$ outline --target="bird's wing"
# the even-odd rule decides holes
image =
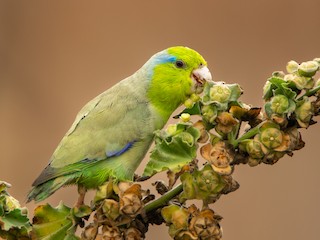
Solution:
[[[141,141],[150,130],[148,121],[150,118],[150,113],[146,99],[129,89],[125,92],[122,86],[121,91],[116,88],[112,88],[91,101],[81,110],[77,117],[75,122],[62,140],[52,157],[51,166],[57,168],[87,159],[98,160],[113,156],[119,155],[137,141]]]
[[[132,147],[137,142],[142,141],[153,133],[153,128],[150,124],[150,113],[147,100],[143,96],[131,88],[125,90],[123,85],[120,92],[117,85],[88,102],[78,114],[75,121],[58,146],[54,153],[48,166],[36,180],[33,185],[40,184],[48,180],[73,171],[77,171],[77,167],[92,163],[112,157],[118,156],[122,154]]]

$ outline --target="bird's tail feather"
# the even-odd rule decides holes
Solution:
[[[29,202],[33,200],[36,202],[39,202],[47,198],[60,188],[65,185],[69,183],[68,182],[69,179],[65,177],[59,177],[61,178],[56,178],[43,183],[33,187],[29,193],[27,197],[27,202]]]

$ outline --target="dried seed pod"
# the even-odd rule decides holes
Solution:
[[[96,239],[96,238],[98,231],[98,225],[96,223],[92,223],[88,225],[84,230],[81,235],[81,239],[86,240],[92,240]]]
[[[247,163],[250,167],[254,167],[260,164],[262,160],[263,159],[257,159],[249,157],[248,158],[248,162]]]
[[[144,205],[142,201],[142,193],[141,186],[140,184],[124,182],[120,182],[118,185],[119,190],[120,204],[120,211],[125,214],[131,217],[133,217],[140,213],[140,211]]]
[[[139,240],[143,239],[142,234],[137,228],[131,227],[127,229],[126,229],[124,233],[124,239],[127,240]]]
[[[218,133],[226,134],[230,133],[233,129],[238,123],[238,120],[235,118],[234,118],[232,114],[227,112],[223,112],[219,114],[216,119],[217,124],[215,128]]]
[[[262,160],[263,163],[271,165],[275,164],[275,163],[287,153],[284,152],[271,152],[267,154]]]
[[[160,180],[156,181],[155,183],[151,184],[156,187],[157,192],[162,195],[166,193],[169,190],[164,181]]]
[[[189,231],[181,231],[173,238],[176,240],[197,240],[198,238],[198,237],[194,235],[194,234]]]
[[[213,170],[221,175],[230,175],[232,173],[233,169],[230,165],[229,165],[225,167],[217,167],[213,165],[212,166]]]
[[[143,204],[141,200],[141,197],[133,193],[128,193],[130,194],[124,194],[120,199],[120,211],[125,214],[129,216],[133,217],[140,213],[141,208],[142,210]]]
[[[169,232],[170,236],[174,237],[176,234],[182,230],[187,230],[188,226],[188,222],[190,214],[186,208],[177,206],[172,204],[166,207],[165,207],[161,210],[161,214],[164,219],[169,226]]]
[[[202,120],[201,120],[197,121],[197,122],[193,124],[193,127],[197,128],[200,132],[201,135],[199,139],[198,140],[199,143],[204,143],[208,141],[209,137],[209,135]]]
[[[120,214],[120,209],[119,202],[116,201],[112,199],[105,199],[102,205],[102,210],[105,216],[110,219],[115,220]]]
[[[203,210],[197,215],[192,218],[190,222],[190,230],[195,233],[195,234],[198,238],[199,239],[221,239],[222,235],[222,230],[220,227],[218,220],[215,218],[214,213],[211,209],[207,209]]]
[[[123,239],[122,234],[119,229],[118,227],[114,226],[104,225],[102,229],[102,239],[105,240],[121,240]]]
[[[224,178],[225,185],[221,192],[223,194],[228,194],[228,193],[236,191],[240,186],[240,184],[236,181],[233,179],[232,175],[228,175],[230,176],[222,176],[223,180]],[[216,214],[215,216],[217,216]]]
[[[220,173],[223,174],[229,174],[233,171],[230,165],[233,159],[235,154],[233,149],[230,145],[223,141],[219,141],[213,145],[209,143],[201,147],[200,152],[203,157],[211,164],[215,171]]]
[[[287,132],[290,138],[290,147],[289,147],[291,151],[296,150],[298,150],[304,147],[305,144],[298,129],[296,128],[292,128]]]

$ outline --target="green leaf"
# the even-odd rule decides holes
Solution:
[[[150,159],[147,165],[144,170],[143,176],[151,176],[157,173],[162,171],[169,170],[175,172],[179,171],[181,167],[187,164],[193,160],[196,156],[197,146],[197,141],[200,136],[199,130],[191,126],[184,125],[185,130],[177,133],[173,136],[168,137],[164,130],[156,132],[155,147],[151,154]],[[177,128],[180,130],[181,128],[180,123]]]
[[[192,108],[185,108],[182,112],[172,118],[177,119],[181,116],[181,114],[186,113],[190,114],[191,115],[199,115],[201,114],[200,103],[201,102],[196,102]]]
[[[18,228],[25,227],[29,227],[29,220],[26,214],[25,214],[21,211],[22,210],[17,208],[12,211],[9,212],[2,217],[0,217],[0,222],[1,226],[3,223],[3,230],[8,231],[9,229],[17,227]]]
[[[273,91],[274,96],[275,95],[281,94],[284,95],[290,99],[294,99],[296,96],[297,95],[295,91],[294,91],[289,87],[290,83],[281,78],[277,77],[272,77],[267,80],[274,86],[271,86],[271,89],[275,89]]]
[[[239,97],[240,97],[243,91],[242,90],[239,84],[226,84],[229,88],[231,91],[231,95],[229,99],[229,102],[233,101],[237,101]]]
[[[38,206],[35,210],[34,214],[33,223],[32,237],[36,239],[47,240],[62,239],[66,240],[67,239],[79,239],[73,235],[72,227],[73,223],[72,218],[70,211],[70,208],[61,203],[55,208],[51,207],[49,204],[43,205]]]

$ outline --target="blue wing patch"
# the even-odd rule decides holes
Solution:
[[[106,156],[108,157],[119,156],[130,149],[133,145],[136,142],[134,141],[132,142],[130,142],[123,147],[125,148],[120,149],[122,150],[116,151],[106,152]]]

